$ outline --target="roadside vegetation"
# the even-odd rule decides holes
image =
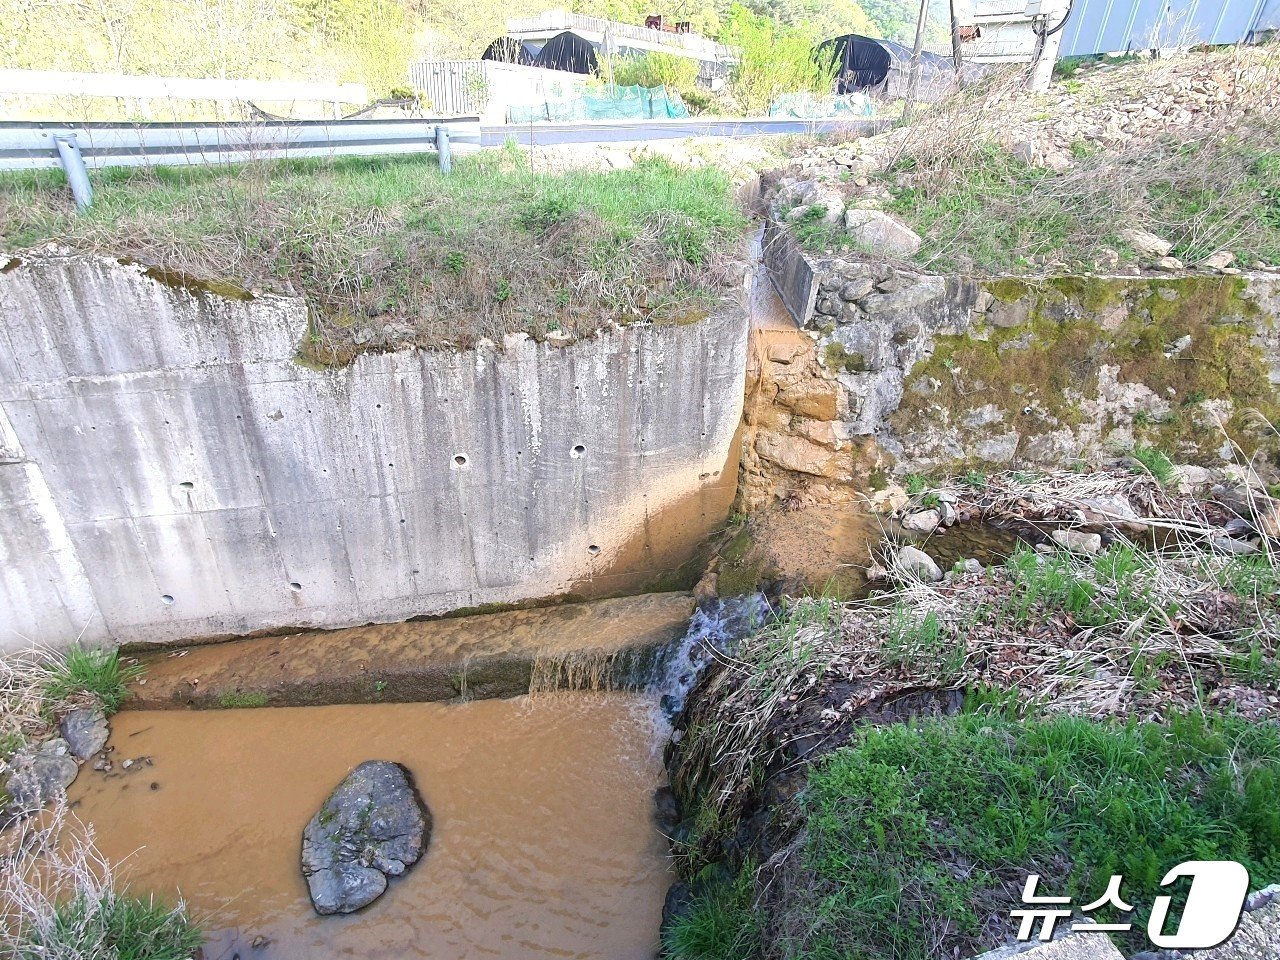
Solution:
[[[1111,63],[1074,68],[1048,95],[1034,96],[1021,91],[1019,75],[996,74],[939,104],[917,123],[892,134],[876,182],[889,190],[887,209],[916,230],[925,241],[915,260],[935,270],[995,274],[1055,270],[1060,272],[1106,270],[1129,263],[1150,264],[1166,254],[1136,247],[1126,233],[1142,230],[1169,244],[1168,255],[1190,267],[1224,251],[1236,266],[1280,265],[1280,98],[1280,46],[1275,43],[1210,54],[1191,54],[1168,61]]]
[[[702,317],[739,283],[745,222],[728,178],[716,169],[680,170],[658,159],[639,162],[632,169],[547,175],[530,171],[528,156],[512,148],[458,159],[451,174],[442,174],[434,158],[341,159],[330,161],[269,161],[227,167],[112,170],[95,175],[95,201],[88,213],[76,216],[60,174],[13,175],[0,179],[0,223],[5,223],[4,249],[17,251],[53,238],[75,249],[138,260],[171,281],[235,295],[238,289],[305,295],[313,309],[313,325],[301,347],[304,358],[320,364],[346,363],[356,352],[409,344],[457,348],[510,333],[584,335],[612,322],[682,322]]]
[[[650,51],[638,56],[612,58],[605,61],[606,67],[611,73],[613,83],[622,86],[665,87],[684,95],[695,89],[699,68],[698,60]]]
[[[1009,937],[1027,873],[1041,873],[1041,895],[1071,896],[1076,909],[1101,898],[1111,874],[1122,874],[1133,917],[1089,913],[1097,922],[1133,921],[1131,934],[1115,936],[1126,955],[1147,948],[1144,925],[1165,870],[1188,859],[1234,859],[1246,865],[1258,890],[1280,877],[1280,584],[1273,529],[1276,504],[1258,489],[1235,509],[1190,494],[1150,455],[1125,468],[1093,473],[966,475],[938,482],[912,476],[906,492],[920,509],[946,502],[959,512],[1014,523],[1026,542],[990,567],[964,560],[938,581],[894,562],[897,547],[887,545],[884,563],[894,584],[864,599],[840,601],[824,596],[786,601],[779,617],[718,662],[691,698],[669,773],[684,816],[672,839],[687,903],[664,932],[668,952],[683,960],[840,957],[852,960],[948,960],[998,946]],[[1076,532],[1090,514],[1100,541],[1055,542],[1048,534]],[[1099,504],[1127,516],[1098,521]]]

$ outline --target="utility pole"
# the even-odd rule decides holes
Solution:
[[[1070,0],[1040,0],[1040,3],[1028,4],[1028,11],[1038,14],[1032,26],[1038,37],[1036,53],[1029,76],[1028,89],[1037,92],[1043,92],[1048,90],[1062,40],[1065,23],[1070,10]]]
[[[906,105],[904,111],[904,120],[909,121],[913,113],[918,91],[921,65],[921,55],[923,47],[929,0],[920,0],[919,13],[911,63]]]
[[[956,0],[950,0],[950,14],[951,38],[953,61],[957,77],[958,86],[962,70],[962,49],[960,27],[956,12]]]

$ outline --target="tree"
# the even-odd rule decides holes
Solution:
[[[919,0],[859,0],[863,9],[871,20],[877,25],[881,36],[909,45],[913,44],[919,9]],[[932,44],[949,43],[950,31],[950,14],[948,0],[929,0],[930,5],[925,42]]]

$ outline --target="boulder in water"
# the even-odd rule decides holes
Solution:
[[[942,572],[935,561],[923,551],[913,546],[902,546],[894,556],[892,566],[893,572],[901,578],[923,580],[927,582],[935,582],[942,579]]]
[[[374,901],[385,891],[389,877],[399,876],[420,859],[429,841],[432,824],[431,814],[418,796],[407,771],[397,763],[386,761],[368,761],[359,765],[336,787],[304,830],[302,846],[302,869],[315,910],[322,915],[354,912]]]
[[[99,753],[105,747],[109,734],[109,727],[103,711],[99,708],[80,708],[70,711],[60,722],[60,732],[67,743],[71,754],[80,760],[87,760]]]

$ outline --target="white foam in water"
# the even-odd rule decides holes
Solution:
[[[771,610],[769,603],[761,593],[753,593],[744,596],[716,600],[700,605],[691,618],[686,634],[666,651],[658,667],[651,691],[660,696],[662,711],[666,720],[676,717],[683,709],[686,698],[697,682],[707,664],[716,653],[723,653],[750,631],[764,622]]]

